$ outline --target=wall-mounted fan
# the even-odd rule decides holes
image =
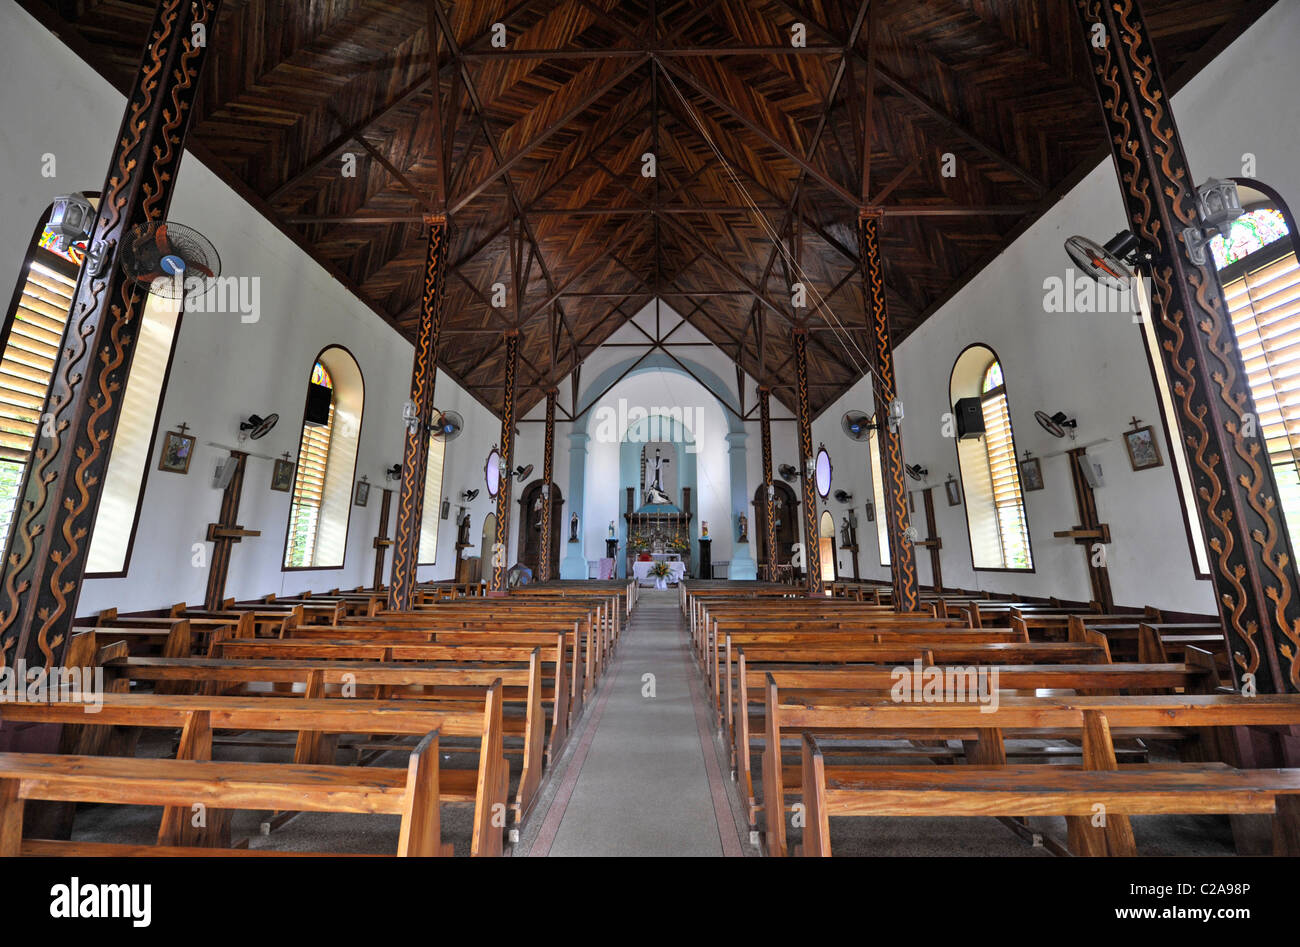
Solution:
[[[782,478],[788,482],[793,482],[798,479],[799,475],[798,468],[790,464],[782,464],[778,466],[778,473]]]
[[[1065,250],[1074,264],[1099,282],[1123,288],[1134,278],[1133,266],[1141,259],[1150,259],[1150,253],[1144,251],[1138,238],[1131,231],[1125,230],[1117,234],[1103,245],[1082,236],[1072,236],[1065,241]]]
[[[522,483],[530,476],[534,468],[532,464],[517,466],[513,472],[517,482]]]
[[[385,469],[385,480],[394,481],[400,478],[402,467],[401,463],[396,463]]]
[[[868,438],[874,428],[874,416],[861,411],[851,410],[843,415],[841,422],[842,430],[851,440],[862,441]]]
[[[919,464],[913,464],[911,465],[905,465],[905,470],[908,476],[917,481],[924,481],[928,475],[928,469]]]
[[[186,279],[211,279],[220,274],[220,259],[215,248],[206,237],[189,227],[169,221],[151,221],[136,226],[124,238],[121,255],[124,270],[130,278],[146,286],[152,294],[171,299],[180,299],[186,296]]]
[[[1063,438],[1068,432],[1073,439],[1077,426],[1077,420],[1067,416],[1065,412],[1057,412],[1050,415],[1041,409],[1035,412],[1035,417],[1039,424],[1049,433],[1058,438]]]
[[[457,411],[435,412],[432,421],[430,436],[446,441],[453,440],[461,434],[464,428],[464,418]]]
[[[462,490],[461,497],[465,502],[471,502],[478,497],[480,491],[477,488],[463,491]]]
[[[254,440],[258,440],[267,434],[278,422],[278,413],[271,413],[263,417],[255,414],[251,415],[239,425],[241,436],[246,436]]]
[[[851,503],[853,499],[853,495],[842,489],[838,489],[834,491],[834,497],[836,501],[844,504]]]

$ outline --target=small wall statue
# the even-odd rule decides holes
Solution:
[[[701,521],[701,533],[700,540],[710,540],[708,521]]]
[[[849,520],[846,515],[842,521],[841,530],[841,548],[851,548],[853,544]]]
[[[466,546],[470,545],[470,515],[462,506],[458,526],[459,526],[457,540],[458,546]]]
[[[578,515],[575,511],[571,516],[570,525],[570,530],[569,543],[578,543],[578,537],[579,519]]]
[[[737,542],[743,543],[748,542],[748,520],[746,515],[742,513],[737,516]]]
[[[608,527],[607,539],[613,540],[617,538],[617,535],[615,521],[611,520]]]

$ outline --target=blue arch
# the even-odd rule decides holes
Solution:
[[[744,433],[744,425],[738,400],[727,384],[714,372],[688,359],[680,358],[675,361],[663,352],[654,351],[637,364],[637,358],[630,357],[610,366],[585,387],[578,400],[580,407],[578,416],[586,415],[586,423],[582,430],[589,430],[594,412],[589,411],[594,405],[594,396],[603,393],[626,373],[627,378],[650,371],[661,370],[672,372],[697,383],[681,366],[685,366],[701,380],[707,383],[705,391],[731,409],[722,411],[727,419],[729,433]],[[725,392],[725,398],[720,397],[713,392]],[[631,365],[637,366],[629,371]]]

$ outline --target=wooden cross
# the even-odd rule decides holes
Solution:
[[[1139,428],[1141,421],[1134,416],[1131,419],[1130,423],[1132,427],[1135,431]]]
[[[189,428],[189,424],[182,422],[177,429],[180,434],[184,436]]]
[[[387,549],[395,542],[388,536],[389,516],[393,490],[385,488],[382,495],[378,533],[373,540],[373,547],[376,553],[373,588],[378,589],[384,587],[384,567]]]
[[[236,469],[225,489],[217,523],[208,523],[206,539],[214,544],[213,554],[204,608],[218,609],[224,599],[224,593],[233,545],[246,537],[261,536],[261,530],[246,530],[236,522],[240,504],[247,454],[239,451],[231,451],[231,457],[236,459]]]

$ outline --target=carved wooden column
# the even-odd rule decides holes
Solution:
[[[547,394],[543,465],[543,489],[541,531],[541,554],[539,560],[537,577],[539,582],[549,581],[552,577],[551,557],[553,522],[552,512],[554,435],[557,390],[551,389]]]
[[[770,389],[761,385],[758,390],[760,417],[762,467],[764,490],[762,501],[764,505],[764,540],[768,557],[766,580],[775,581],[777,560],[774,490],[770,406]]]
[[[1181,237],[1185,227],[1202,227],[1194,184],[1138,0],[1075,0],[1132,230],[1152,250],[1153,326],[1173,389],[1182,441],[1193,479],[1196,510],[1211,554],[1216,600],[1225,629],[1234,677],[1240,686],[1249,677],[1259,692],[1300,692],[1300,585],[1266,445],[1258,434],[1257,413],[1213,261],[1194,264]]]
[[[405,437],[394,539],[394,556],[388,603],[390,609],[405,610],[410,608],[415,585],[422,517],[440,333],[442,323],[446,264],[447,223],[445,217],[429,215],[426,219],[429,229],[421,317],[413,361],[410,395],[419,424],[408,427]]]
[[[382,495],[379,524],[377,534],[373,540],[373,546],[375,550],[375,563],[372,589],[380,589],[384,584],[384,566],[388,547],[393,546],[393,540],[388,536],[389,520],[393,490],[388,488],[383,488]]]
[[[894,374],[890,328],[878,239],[879,218],[863,211],[859,217],[859,246],[872,329],[869,352],[876,376],[874,385],[876,416],[879,423],[876,432],[880,454],[885,509],[877,513],[886,517],[889,542],[894,605],[896,611],[913,611],[917,605],[917,579],[913,544],[905,538],[909,524],[901,433],[887,424],[890,401],[898,395]]]
[[[489,594],[499,596],[506,595],[507,557],[507,546],[509,539],[509,526],[511,487],[513,480],[513,468],[514,420],[519,335],[518,331],[512,329],[505,332],[505,372],[503,382],[503,401],[500,452],[502,469],[496,503],[496,529]]]
[[[87,263],[78,279],[64,341],[57,358],[43,415],[53,420],[42,428],[53,433],[39,440],[26,473],[11,528],[0,587],[0,662],[24,658],[31,667],[53,665],[59,660],[74,620],[93,528],[131,364],[145,295],[119,265],[119,252],[131,227],[166,216],[201,76],[211,45],[221,0],[161,0],[147,32],[141,34],[148,44],[129,93],[122,123],[114,142],[91,241],[92,249],[103,247],[102,265]],[[194,45],[195,35],[207,36],[203,45]]]
[[[817,522],[817,495],[814,477],[809,474],[809,467],[813,458],[813,451],[811,435],[811,416],[808,394],[807,355],[807,330],[800,326],[792,330],[796,377],[796,384],[800,469],[804,514],[804,556],[809,597],[823,595],[823,582],[821,574],[819,534]]]
[[[205,539],[213,543],[213,551],[205,597],[205,609],[220,609],[225,596],[225,589],[233,546],[245,537],[260,536],[260,530],[244,530],[237,522],[248,455],[244,452],[231,450],[230,456],[236,460],[235,470],[224,491],[217,523],[209,523]]]

